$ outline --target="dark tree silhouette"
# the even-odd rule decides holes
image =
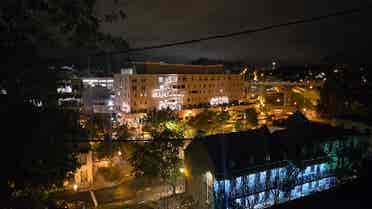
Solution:
[[[25,208],[32,208],[36,207],[31,203],[40,202],[40,195],[45,194],[50,190],[61,185],[63,181],[77,166],[76,153],[82,150],[82,143],[70,143],[74,140],[85,137],[79,125],[76,112],[65,110],[57,105],[57,74],[58,66],[78,62],[82,57],[77,55],[106,50],[118,46],[125,49],[127,45],[123,39],[102,33],[99,29],[103,20],[94,13],[95,0],[47,0],[16,0],[3,0],[0,6],[0,50],[2,57],[0,76],[1,118],[2,130],[3,147],[7,149],[1,153],[1,157],[6,160],[0,181],[1,199],[8,200],[3,206],[10,208],[17,208],[21,200],[32,200]],[[65,55],[65,59],[59,58]]]

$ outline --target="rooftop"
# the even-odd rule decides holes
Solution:
[[[288,160],[296,160],[301,159],[299,153],[302,147],[321,143],[327,141],[332,141],[337,138],[342,140],[347,136],[359,135],[360,133],[352,130],[348,130],[323,124],[310,122],[306,119],[296,115],[288,121],[296,120],[295,125],[288,125],[286,129],[276,131],[271,134],[265,125],[259,129],[243,132],[238,132],[226,134],[221,134],[209,136],[198,140],[194,140],[189,146],[186,151],[186,155],[191,151],[193,156],[197,152],[202,152],[195,155],[198,157],[188,156],[191,161],[203,164],[200,166],[214,166],[208,169],[213,170],[216,176],[235,175],[250,168],[254,169],[256,167],[264,164],[277,163],[284,160],[283,153],[287,154]],[[208,158],[204,163],[200,158]],[[270,156],[269,161],[266,157]]]
[[[216,65],[202,65],[180,64],[171,64],[159,62],[137,62],[132,64],[134,64],[134,67],[137,74],[223,74],[225,73],[224,69],[224,65],[220,64]]]

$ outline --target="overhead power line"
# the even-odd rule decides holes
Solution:
[[[155,140],[149,139],[114,139],[110,142],[112,143],[129,142],[129,143],[138,142],[152,142]],[[75,140],[64,140],[65,143],[80,143],[97,142],[105,142],[104,140],[86,139],[87,140],[81,139],[83,140],[77,139]],[[193,139],[189,138],[182,138],[180,139],[162,139],[162,141],[172,141],[170,142],[179,141],[190,141]]]
[[[259,32],[262,32],[280,28],[296,25],[310,23],[319,21],[331,18],[355,14],[363,12],[362,10],[370,9],[372,5],[367,3],[364,7],[360,7],[351,9],[344,10],[326,14],[324,15],[307,18],[300,19],[287,22],[270,25],[257,28],[243,30],[241,31],[223,34],[217,35],[213,35],[200,38],[187,40],[168,43],[150,46],[148,46],[123,50],[114,51],[95,54],[93,55],[98,55],[107,54],[112,55],[121,54],[125,54],[133,52],[143,51],[155,49],[165,48],[177,46],[186,45],[200,42],[212,40],[221,39],[251,34]]]

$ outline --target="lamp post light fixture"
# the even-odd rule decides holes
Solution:
[[[73,190],[76,192],[78,189],[78,185],[76,184],[73,185]]]
[[[185,170],[184,168],[180,168],[179,170],[182,174],[183,172],[184,174]]]

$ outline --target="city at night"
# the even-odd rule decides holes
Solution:
[[[0,208],[9,209],[315,209],[372,209],[372,201],[369,196],[372,192],[372,70],[372,1],[366,0],[306,0],[293,1],[247,0],[1,0],[0,5],[0,95],[2,158],[0,181]]]

